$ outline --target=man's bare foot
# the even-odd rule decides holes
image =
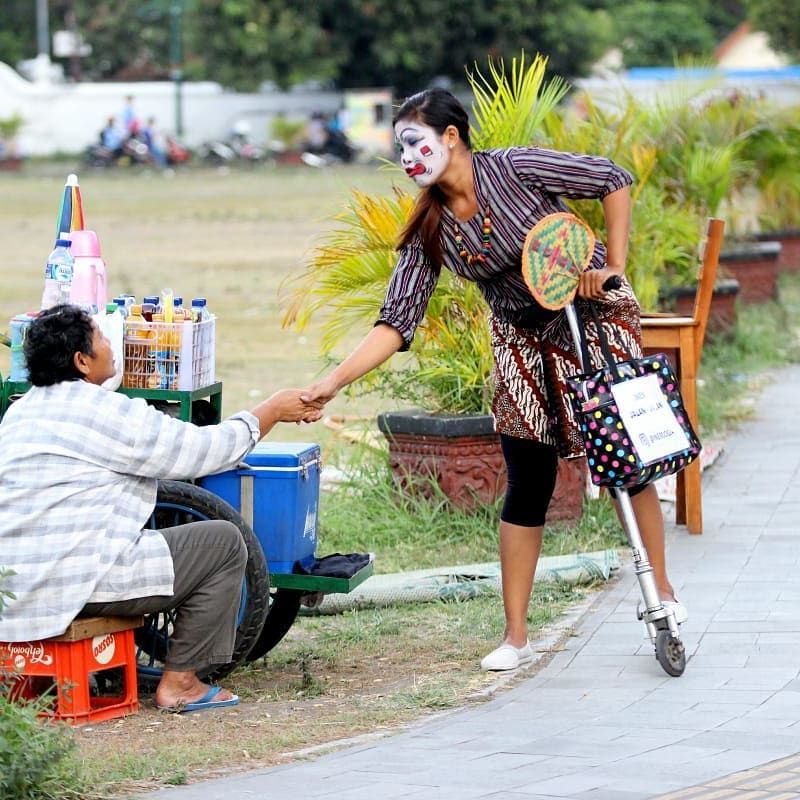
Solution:
[[[160,681],[155,694],[155,703],[160,708],[171,708],[196,702],[205,697],[211,687],[200,680],[195,672],[189,672],[165,670]],[[223,701],[232,699],[234,695],[227,689],[221,688],[214,698],[215,701]]]

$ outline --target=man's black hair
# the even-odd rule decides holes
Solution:
[[[81,380],[84,376],[74,365],[74,355],[79,352],[93,357],[93,337],[94,329],[92,320],[86,311],[77,306],[62,304],[43,311],[29,326],[26,333],[23,350],[29,374],[30,383],[35,386],[48,386],[64,381]]]

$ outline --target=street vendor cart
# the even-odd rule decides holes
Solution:
[[[155,530],[200,520],[227,520],[238,526],[249,553],[242,588],[237,634],[232,662],[214,668],[202,677],[217,680],[242,663],[262,657],[281,641],[293,624],[302,605],[316,605],[326,593],[348,593],[373,573],[371,558],[346,578],[319,574],[316,554],[321,462],[318,444],[261,442],[235,470],[191,482],[162,481],[159,485],[155,510],[147,525]],[[168,389],[123,385],[117,390],[131,397],[140,397],[181,420],[213,425],[221,420],[222,383],[214,381],[196,388]],[[144,627],[136,631],[138,671],[144,677],[160,675],[169,644],[175,612],[146,615]],[[29,383],[0,376],[0,419],[11,404],[28,390]],[[11,346],[11,338],[0,334],[0,343]]]

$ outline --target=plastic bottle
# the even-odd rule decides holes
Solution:
[[[141,324],[145,321],[141,312],[142,311],[141,304],[132,304],[130,307],[128,319],[131,332],[143,330],[144,326]]]
[[[102,383],[103,388],[114,391],[120,386],[123,378],[125,357],[124,358],[125,346],[125,318],[120,307],[116,302],[106,303],[105,314],[102,319],[97,318],[102,331],[108,339],[112,349],[115,370],[115,374]]]
[[[117,306],[124,320],[129,314],[129,307],[126,298],[123,296],[119,296],[112,299]]]
[[[147,295],[143,297],[142,309],[142,313],[146,320],[151,321],[153,313],[159,311],[159,297],[156,295]]]
[[[161,312],[164,316],[164,322],[169,324],[173,322],[174,318],[174,298],[172,289],[168,288],[161,291]]]
[[[151,356],[154,360],[154,376],[152,382],[152,388],[170,389],[175,372],[175,364],[173,360],[172,345],[172,326],[165,323],[164,314],[156,311],[153,315],[153,320],[155,331],[155,337],[151,346]]]
[[[200,297],[192,299],[191,306],[192,320],[195,322],[203,322],[209,319],[211,315],[207,308],[207,300],[203,297]]]
[[[68,303],[74,267],[74,261],[70,251],[71,241],[61,238],[56,241],[54,249],[48,257],[45,272],[45,286],[41,302],[41,310],[47,309],[60,303]]]
[[[183,300],[182,296],[174,296],[173,301],[173,318],[175,322],[181,322],[187,319],[186,311],[183,307]]]
[[[150,333],[147,322],[142,315],[140,304],[132,304],[129,313],[124,325],[124,353],[125,371],[123,381],[124,386],[132,388],[148,388],[148,377],[150,373],[149,356],[149,344]]]

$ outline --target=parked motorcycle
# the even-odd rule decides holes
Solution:
[[[188,162],[192,155],[190,150],[183,144],[173,137],[167,135],[166,140],[166,155],[168,164],[172,166]]]
[[[358,148],[354,145],[343,131],[337,130],[328,130],[326,140],[323,145],[316,147],[309,146],[301,155],[301,159],[307,166],[322,167],[338,163],[352,163],[358,155]]]
[[[130,136],[117,149],[112,149],[101,144],[90,144],[84,152],[83,159],[85,164],[92,167],[104,167],[140,165],[150,163],[151,159],[147,145],[136,136]]]

